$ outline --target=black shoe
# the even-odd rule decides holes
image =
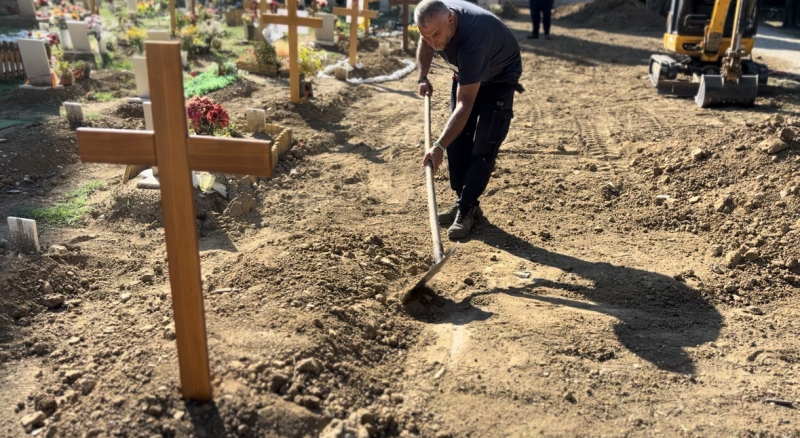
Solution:
[[[551,36],[549,34],[545,34],[544,37],[545,40],[551,40]]]
[[[527,36],[528,39],[537,39],[539,38],[538,35],[537,35],[532,34]]]
[[[439,225],[445,226],[449,226],[453,224],[456,219],[458,211],[458,205],[456,201],[448,210],[439,212],[437,216]],[[482,216],[482,211],[478,204],[475,211],[476,218]]]
[[[456,240],[465,238],[470,235],[471,231],[474,226],[478,216],[478,205],[474,205],[466,209],[459,209],[454,222],[448,230],[448,237],[451,239]]]

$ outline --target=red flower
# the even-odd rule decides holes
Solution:
[[[213,110],[209,112],[208,113],[206,117],[207,117],[208,122],[212,123],[212,124],[218,121],[220,116],[218,112],[214,110]]]

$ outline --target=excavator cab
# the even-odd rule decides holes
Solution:
[[[693,97],[700,107],[727,105],[753,106],[755,102],[759,85],[767,85],[768,69],[766,65],[754,62],[751,55],[758,26],[757,0],[672,0],[667,19],[667,28],[663,39],[664,47],[669,55],[658,54],[650,56],[649,77],[659,94],[669,94],[684,97]]]

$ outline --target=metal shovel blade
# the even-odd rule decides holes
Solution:
[[[702,75],[699,89],[694,101],[699,107],[704,108],[716,106],[740,106],[749,107],[754,106],[758,91],[758,75],[744,75],[737,81],[727,81],[720,75]]]
[[[436,263],[411,287],[405,290],[401,298],[401,303],[404,304],[410,300],[414,293],[424,287],[442,268],[453,253],[455,253],[458,247],[459,243],[456,243],[444,256],[443,258]]]

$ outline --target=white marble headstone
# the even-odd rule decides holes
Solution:
[[[51,70],[45,47],[43,40],[27,39],[18,39],[17,41],[25,71],[31,86],[52,86]]]
[[[154,129],[153,124],[152,103],[146,100],[143,104],[143,108],[145,124],[145,129],[149,131],[153,131]]]
[[[22,252],[40,252],[37,226],[35,220],[13,217],[7,217],[10,236],[10,242],[12,247]]]
[[[316,18],[322,19],[324,25],[320,28],[314,28],[316,42],[320,42],[333,44],[335,41],[335,24],[336,18],[334,15],[325,13],[317,13]]]
[[[127,7],[127,11],[132,14],[137,14],[137,0],[126,0]]]
[[[34,0],[17,0],[19,9],[19,15],[25,17],[35,17],[35,13],[36,11],[35,7]]]
[[[88,30],[87,23],[80,21],[67,21],[67,25],[72,43],[73,50],[77,52],[85,52],[90,53],[92,50],[88,35]]]
[[[50,22],[39,22],[38,25],[40,30],[49,31],[50,24],[48,23]]]
[[[67,119],[69,124],[72,129],[82,126],[84,119],[84,117],[81,104],[76,102],[65,102],[64,105],[66,112]]]
[[[147,30],[147,41],[171,41],[170,34],[169,30]]]
[[[135,77],[137,92],[138,96],[143,99],[149,99],[150,95],[147,65],[147,61],[145,57],[132,57],[131,59],[133,66]]]
[[[266,125],[266,114],[265,110],[256,108],[247,108],[245,112],[246,117],[245,132],[264,132]]]

